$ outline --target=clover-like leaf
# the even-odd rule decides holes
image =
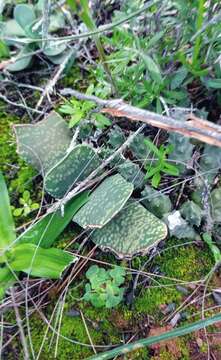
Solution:
[[[101,228],[111,220],[122,208],[128,199],[131,195],[133,191],[133,185],[125,180],[121,175],[117,174],[107,178],[96,189],[91,195],[89,200],[87,204],[81,208],[79,212],[74,216],[73,221],[77,223],[84,228]]]
[[[151,248],[155,246],[163,239],[167,236],[167,226],[153,214],[149,212],[140,204],[133,202],[128,202],[122,210],[108,223],[101,229],[98,229],[92,232],[91,237],[92,241],[102,249],[105,250],[109,250],[115,253],[120,258],[130,258],[134,255],[140,253],[143,255],[147,253]]]

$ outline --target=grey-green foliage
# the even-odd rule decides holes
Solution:
[[[120,258],[130,258],[136,254],[146,254],[150,249],[158,244],[158,242],[165,238],[167,234],[167,226],[160,220],[151,213],[146,210],[143,206],[135,202],[128,201],[125,205],[123,209],[109,222],[102,228],[92,232],[91,237],[92,241],[102,249],[105,250],[109,250],[115,253]]]
[[[204,147],[199,163],[199,170],[200,176],[198,176],[194,179],[194,183],[196,187],[196,189],[192,194],[192,198],[199,206],[203,206],[203,202],[202,201],[205,196],[203,192],[207,192],[209,187],[212,185],[215,177],[219,171],[221,167],[221,150],[219,147],[213,146],[206,144]]]
[[[135,188],[139,189],[143,187],[145,182],[144,178],[145,176],[143,172],[138,165],[129,160],[125,160],[122,164],[118,166],[118,170],[119,172],[125,179],[133,184]]]
[[[117,125],[116,125],[109,131],[108,138],[109,136],[108,144],[113,148],[117,148],[122,145],[125,141],[125,137],[124,133],[121,128]]]
[[[73,220],[74,221],[84,228],[101,228],[111,220],[122,208],[128,199],[131,195],[133,191],[133,185],[125,180],[121,175],[117,174],[106,179],[93,191],[88,202],[82,207],[74,217]]]
[[[77,145],[58,162],[53,168],[49,170],[45,177],[45,187],[48,193],[50,193],[53,197],[58,198],[62,198],[65,194],[68,191],[75,185],[86,178],[89,174],[99,166],[100,162],[99,158],[97,154],[94,149],[87,145]]]
[[[210,200],[211,208],[211,212],[212,218],[214,222],[221,222],[221,189],[220,187],[216,189],[214,189],[211,193]]]
[[[136,158],[143,161],[147,159],[150,155],[150,151],[146,145],[145,144],[144,139],[145,141],[145,136],[142,134],[138,134],[134,139],[132,143],[129,145],[130,149]]]
[[[24,160],[44,174],[63,158],[64,155],[68,148],[72,138],[71,133],[66,123],[61,116],[54,112],[52,112],[46,118],[34,125],[14,125],[14,129],[16,134],[18,147],[18,152]]]
[[[167,223],[170,235],[170,236],[174,236],[178,238],[178,239],[182,239],[185,238],[195,240],[200,238],[199,236],[193,228],[188,224],[186,220],[182,218],[180,211],[173,211],[172,213],[165,215],[163,219]]]
[[[210,184],[212,183],[214,178],[220,169],[221,167],[221,149],[218,147],[205,144],[203,152],[201,156],[199,166],[200,164],[200,168],[199,170],[205,180]],[[199,183],[199,178],[198,181]]]
[[[147,209],[148,210],[160,218],[161,218],[165,215],[163,214],[169,213],[172,209],[172,204],[170,199],[168,195],[166,195],[163,193],[154,189],[150,186],[146,185],[144,189],[141,193],[142,197],[141,201]]]
[[[203,212],[201,208],[195,203],[192,201],[188,200],[181,206],[180,211],[181,214],[187,222],[191,225],[200,226],[203,214]]]
[[[181,172],[185,171],[187,162],[191,159],[194,146],[191,143],[189,138],[176,133],[175,133],[170,132],[168,140],[169,144],[172,144],[174,148],[173,152],[169,154],[168,158],[169,160],[173,160],[175,161],[177,166]]]
[[[70,50],[67,47],[65,43],[61,43],[50,36],[51,40],[46,43],[40,40],[36,42],[36,39],[42,39],[42,22],[43,4],[42,0],[39,0],[35,6],[28,4],[19,4],[14,7],[13,18],[1,23],[2,33],[2,39],[6,38],[6,44],[17,48],[19,52],[17,60],[7,66],[7,70],[12,71],[19,71],[25,69],[31,63],[32,57],[32,52],[40,48],[45,55],[53,62],[56,64],[62,62],[64,54],[68,54]],[[49,34],[65,26],[65,17],[61,11],[57,11],[52,13],[49,19]]]
[[[86,178],[92,171],[96,169],[100,162],[99,158],[94,149],[87,145],[77,145],[72,148],[71,146],[72,134],[63,118],[53,111],[43,120],[34,125],[17,125],[14,127],[17,138],[18,148],[19,154],[30,164],[39,170],[43,176],[45,181],[44,185],[47,192],[57,198],[63,197],[68,190],[78,182]]]

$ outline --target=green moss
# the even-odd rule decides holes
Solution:
[[[90,347],[82,346],[76,343],[79,342],[90,344],[87,335],[86,330],[84,326],[81,318],[71,318],[65,315],[62,320],[61,327],[59,333],[64,337],[65,337],[71,340],[69,341],[64,338],[60,337],[58,343],[58,347],[57,358],[60,360],[71,359],[73,358],[77,360],[79,359],[83,359],[93,354],[93,352]],[[38,353],[42,343],[45,332],[47,328],[46,326],[42,324],[42,320],[35,316],[31,321],[31,334],[33,346],[36,353]],[[55,358],[54,354],[56,341],[57,341],[57,337],[56,333],[53,337],[52,331],[49,331],[40,356],[42,360],[47,360]],[[90,329],[90,335],[94,343],[99,342],[100,338],[99,334],[97,331]],[[20,359],[23,358],[21,353]]]
[[[15,192],[22,193],[25,189],[29,191],[32,187],[32,179],[36,173],[33,169],[27,166],[21,159],[16,152],[16,145],[15,138],[13,133],[12,126],[14,124],[20,123],[21,119],[6,113],[7,112],[0,112],[0,150],[1,148],[0,157],[0,169],[3,173],[9,186],[9,192]]]
[[[147,353],[149,353],[148,349],[144,347],[145,348],[141,348],[132,352],[125,356],[125,360],[146,360],[150,359],[149,354]]]
[[[5,112],[0,112],[0,146],[1,150],[0,155],[0,170],[4,173],[12,173],[16,170],[14,168],[18,161],[18,157],[16,153],[16,150],[15,141],[13,137],[12,130],[11,128],[12,124],[20,122],[19,121],[19,119],[14,116],[6,114]]]
[[[213,260],[211,254],[205,246],[203,249],[195,245],[179,246],[182,245],[182,241],[175,239],[171,239],[167,244],[167,249],[160,258],[156,261],[160,266],[161,270],[165,275],[185,281],[191,281],[198,280],[204,276],[209,272],[213,265]],[[180,247],[173,247],[177,245]]]
[[[162,253],[163,254],[156,258],[153,265],[157,265],[160,269],[160,271],[163,275],[162,278],[153,278],[157,281],[152,281],[151,286],[141,292],[135,303],[136,310],[140,313],[146,313],[155,316],[155,319],[159,319],[162,315],[160,308],[161,305],[172,303],[178,304],[183,299],[183,294],[177,290],[175,285],[168,287],[169,284],[173,284],[173,280],[166,279],[166,277],[177,279],[183,281],[190,281],[199,280],[209,272],[213,265],[212,259],[207,249],[202,249],[196,246],[185,246],[173,247],[176,245],[182,245],[181,241],[174,239],[170,239],[167,244],[167,250]]]

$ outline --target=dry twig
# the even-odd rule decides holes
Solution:
[[[94,96],[89,96],[71,89],[63,89],[61,92],[62,95],[70,95],[82,100],[90,100],[102,107],[101,112],[109,114],[116,117],[125,117],[133,121],[140,121],[146,124],[169,131],[175,132],[201,141],[216,146],[221,147],[221,126],[215,124],[197,117],[192,114],[188,114],[184,119],[177,120],[171,117],[162,115],[135,107],[125,103],[121,99],[109,100],[104,100]]]

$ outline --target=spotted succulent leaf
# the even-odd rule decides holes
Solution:
[[[103,250],[109,250],[116,254],[120,258],[130,258],[137,254],[145,254],[160,241],[167,236],[167,226],[153,214],[149,212],[141,205],[137,203],[129,201],[119,213],[101,229],[97,229],[91,233],[91,240]]]
[[[211,212],[213,221],[216,222],[220,223],[221,221],[221,187],[220,187],[216,189],[214,189],[211,193],[210,201],[211,207]]]
[[[84,180],[89,174],[99,166],[100,162],[99,158],[97,154],[94,149],[87,145],[77,145],[58,162],[53,168],[49,170],[45,177],[45,188],[47,192],[56,198],[62,198],[65,194],[68,191],[75,185],[79,182]]]
[[[191,225],[195,225],[199,227],[200,226],[203,214],[203,212],[201,208],[195,203],[192,201],[188,200],[181,206],[180,211],[181,214],[184,219]]]
[[[62,158],[63,158],[65,153],[68,148],[72,138],[71,133],[66,123],[60,115],[55,112],[51,112],[45,119],[34,125],[15,125],[14,128],[16,134],[18,147],[18,152],[25,161],[44,174]]]
[[[84,228],[101,228],[111,220],[122,208],[131,195],[134,188],[132,184],[127,182],[120,174],[116,174],[104,180],[96,189],[91,195],[89,200],[78,212],[74,217],[73,220],[74,221]]]

